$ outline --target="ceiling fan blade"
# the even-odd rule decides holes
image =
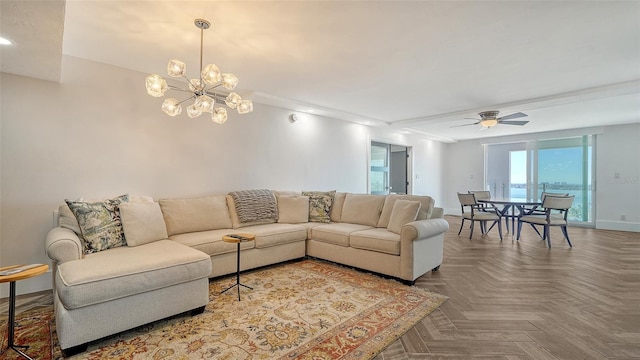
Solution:
[[[522,121],[500,121],[499,124],[511,125],[515,125],[522,126],[528,123],[530,121],[524,121],[520,120]]]
[[[523,117],[527,117],[528,115],[521,112],[516,112],[518,113],[515,113],[498,118],[497,120],[507,120],[519,118]]]
[[[479,124],[479,122],[475,122],[477,123],[465,124],[461,125],[451,126],[451,128],[458,127],[470,126]]]

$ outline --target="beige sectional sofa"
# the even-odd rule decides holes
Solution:
[[[433,199],[427,196],[389,195],[385,196],[334,192],[310,192],[272,191],[277,215],[246,222],[246,213],[232,195],[213,195],[193,198],[151,199],[145,197],[122,202],[114,219],[121,222],[124,243],[98,251],[91,249],[92,240],[83,239],[84,228],[76,219],[83,215],[75,202],[59,208],[59,226],[47,233],[46,250],[54,265],[54,297],[57,332],[61,347],[68,353],[84,351],[88,342],[153,321],[186,311],[201,312],[209,301],[208,278],[234,273],[236,269],[236,245],[222,241],[222,235],[236,233],[253,233],[256,241],[241,243],[241,265],[244,270],[310,256],[391,276],[410,283],[428,271],[437,270],[442,262],[444,234],[448,229],[448,224],[442,217],[442,209],[434,207]],[[104,247],[107,242],[102,238],[96,248]]]

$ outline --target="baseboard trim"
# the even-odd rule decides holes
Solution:
[[[640,223],[617,221],[600,220],[596,220],[596,229],[607,230],[625,231],[632,232],[640,232]]]
[[[20,295],[29,294],[46,290],[52,290],[52,271],[50,268],[47,272],[39,276],[27,279],[16,281],[16,295]],[[9,286],[2,286],[0,289],[0,298],[9,298]]]

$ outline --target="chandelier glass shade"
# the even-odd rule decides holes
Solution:
[[[216,65],[210,64],[203,67],[203,32],[210,27],[210,23],[203,19],[195,19],[195,26],[201,29],[200,48],[200,71],[199,78],[189,79],[186,74],[186,66],[184,62],[177,60],[170,60],[167,66],[167,74],[173,78],[181,78],[186,80],[186,86],[181,87],[168,84],[166,80],[157,74],[152,74],[146,77],[146,88],[149,95],[155,97],[163,97],[167,90],[174,90],[186,93],[190,95],[182,101],[175,98],[166,98],[161,107],[162,111],[171,116],[176,116],[182,113],[182,104],[188,101],[193,100],[186,108],[187,115],[193,119],[204,113],[210,113],[212,121],[219,124],[225,123],[228,115],[226,107],[237,110],[238,114],[245,114],[253,111],[253,105],[251,100],[244,99],[237,93],[233,92],[239,81],[235,75],[228,73],[222,73]],[[221,87],[229,91],[229,93],[216,90]]]

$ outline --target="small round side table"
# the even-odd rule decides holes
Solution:
[[[253,241],[255,240],[255,235],[247,233],[240,233],[236,234],[223,235],[222,239],[223,241],[237,244],[237,264],[236,279],[236,283],[223,291],[219,294],[222,294],[231,289],[238,286],[238,300],[241,301],[240,294],[240,285],[252,290],[254,289],[246,285],[240,283],[240,245],[242,242]]]
[[[10,284],[10,291],[8,329],[8,347],[0,353],[1,354],[10,349],[12,349],[25,358],[30,360],[34,360],[19,349],[21,348],[26,350],[30,346],[18,345],[14,344],[15,316],[15,306],[16,294],[15,285],[16,281],[22,280],[37,276],[47,272],[49,266],[44,264],[34,264],[32,265],[18,265],[0,268],[0,272],[7,271],[19,268],[25,268],[25,270],[4,276],[0,275],[0,283],[9,282]]]

